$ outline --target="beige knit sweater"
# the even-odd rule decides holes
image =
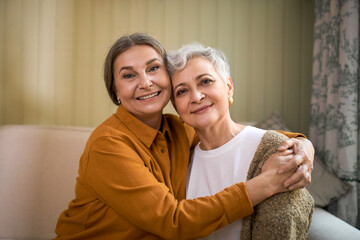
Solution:
[[[241,234],[241,240],[275,240],[290,239],[297,240],[306,239],[309,229],[314,205],[314,201],[312,197],[306,189],[301,189],[277,194],[267,199],[256,206],[255,206],[253,214],[243,219]],[[267,131],[264,136],[255,154],[249,169],[247,179],[250,179],[260,174],[263,165],[268,157],[272,154],[276,152],[278,147],[284,139],[288,139],[284,135],[274,131]]]

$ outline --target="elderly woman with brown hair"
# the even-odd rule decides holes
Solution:
[[[173,90],[173,104],[183,121],[194,128],[200,140],[194,150],[188,173],[187,188],[186,194],[188,199],[192,199],[215,194],[231,184],[252,179],[268,168],[267,158],[272,154],[276,153],[278,147],[286,137],[276,131],[267,131],[253,127],[240,124],[233,121],[230,116],[229,107],[232,103],[234,90],[229,67],[224,54],[220,51],[210,47],[205,47],[197,43],[186,45],[176,51],[170,53],[168,57],[168,68],[172,80]],[[211,234],[205,239],[233,240],[240,239],[306,239],[310,224],[314,201],[305,188],[275,195],[256,206],[253,216],[246,217],[243,221],[239,220]]]
[[[78,175],[75,190],[75,197],[64,212],[60,215],[56,228],[57,239],[178,239],[192,239],[202,237],[232,222],[251,214],[256,204],[278,192],[287,190],[284,186],[284,181],[298,188],[308,184],[309,180],[299,171],[295,173],[277,174],[280,159],[287,158],[291,159],[289,163],[281,167],[285,170],[301,164],[310,171],[313,163],[312,144],[307,140],[284,141],[283,149],[293,145],[296,150],[295,157],[279,157],[275,154],[268,158],[269,168],[253,179],[236,183],[213,195],[192,200],[185,200],[186,175],[191,151],[198,141],[194,129],[180,121],[178,117],[170,114],[163,114],[163,109],[167,104],[171,95],[171,85],[166,66],[166,52],[158,41],[145,34],[136,33],[131,35],[122,37],[116,41],[109,51],[105,61],[104,76],[105,84],[111,99],[118,106],[117,111],[94,130],[88,140],[80,160]],[[297,134],[286,133],[291,137]]]

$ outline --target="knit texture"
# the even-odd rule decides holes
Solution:
[[[306,239],[308,234],[314,205],[314,201],[312,197],[306,189],[302,187],[302,189],[295,190],[277,194],[265,200],[256,206],[255,206],[253,215],[244,218],[241,233],[241,240],[277,240],[281,239],[296,240]],[[275,131],[267,131],[264,136],[255,154],[249,169],[247,179],[250,179],[260,174],[262,167],[271,154],[275,153],[281,142],[287,139],[287,137]]]

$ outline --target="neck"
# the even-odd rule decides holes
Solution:
[[[153,128],[157,130],[160,130],[161,125],[162,121],[162,113],[158,114],[155,114],[151,116],[141,117],[143,116],[137,116],[137,118],[146,124]]]
[[[209,150],[214,149],[220,147],[229,141],[240,132],[245,126],[234,122],[229,115],[229,116],[203,129],[195,129],[200,139],[200,148],[204,150]]]

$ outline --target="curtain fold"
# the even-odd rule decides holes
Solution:
[[[325,165],[341,179],[349,183],[352,187],[351,191],[331,205],[328,210],[355,227],[360,228],[360,200],[360,192],[359,123],[360,114],[359,55],[359,0],[316,0],[315,7],[314,45],[313,60],[313,78],[309,138],[313,142],[317,155]]]

